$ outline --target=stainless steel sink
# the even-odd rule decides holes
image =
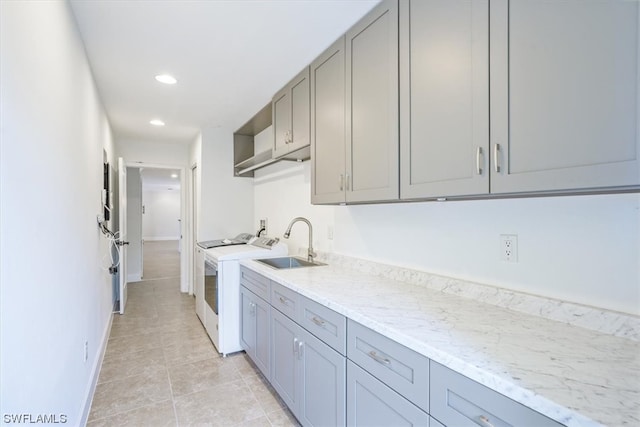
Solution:
[[[322,263],[316,262],[310,262],[304,259],[296,257],[278,257],[280,258],[257,259],[256,261],[260,262],[274,268],[279,269],[288,269],[308,267],[327,265]]]

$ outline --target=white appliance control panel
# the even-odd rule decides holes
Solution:
[[[251,245],[270,250],[279,242],[279,238],[263,237],[258,237],[253,242],[252,240]]]

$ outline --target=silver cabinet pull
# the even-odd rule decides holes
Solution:
[[[281,296],[280,295],[279,300],[280,302],[285,305],[288,305],[288,300],[285,298]]]
[[[346,190],[349,191],[352,186],[352,184],[350,187],[350,180],[351,178],[349,173],[347,173],[346,176]]]
[[[294,338],[293,341],[293,350],[294,354],[298,354],[299,344],[299,340],[296,338]]]
[[[483,415],[479,417],[478,420],[483,427],[494,427],[494,425],[490,422],[489,418]]]
[[[500,173],[501,169],[499,162],[499,158],[500,144],[496,143],[495,145],[494,143],[494,160],[495,172]]]
[[[250,303],[250,314],[253,316],[255,316],[255,310],[256,306],[255,303]]]
[[[344,176],[345,175],[341,174],[340,175],[339,185],[340,191],[344,191]]]
[[[323,320],[319,319],[315,316],[314,315],[311,319],[313,322],[314,323],[319,326],[324,326],[325,322]]]
[[[303,355],[304,345],[304,341],[299,341],[298,344],[298,359],[302,359]]]
[[[482,166],[481,159],[483,152],[482,147],[477,147],[476,154],[476,171],[478,175],[482,175],[483,169],[482,171]]]
[[[369,356],[377,362],[385,365],[389,365],[392,363],[389,359],[382,356],[378,355],[376,351],[371,350],[368,354]]]

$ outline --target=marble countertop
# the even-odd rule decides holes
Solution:
[[[599,332],[529,314],[522,313],[472,299],[432,290],[425,287],[329,265],[325,266],[287,270],[277,270],[252,260],[243,260],[241,264],[398,342],[413,350],[567,426],[640,426],[640,342]]]

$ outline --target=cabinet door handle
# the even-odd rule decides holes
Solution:
[[[477,147],[476,156],[476,171],[478,175],[482,175],[483,169],[482,171],[482,166],[481,159],[483,152],[482,147]]]
[[[321,326],[323,327],[325,323],[326,322],[320,319],[315,316],[314,315],[311,319],[316,325]]]
[[[342,174],[340,174],[339,185],[340,191],[344,191],[344,175]]]
[[[499,156],[500,148],[500,144],[496,143],[495,145],[494,143],[494,160],[495,172],[500,173],[501,169],[499,162]]]
[[[294,338],[293,341],[293,350],[294,354],[298,354],[299,344],[299,340],[296,338]]]
[[[298,344],[298,359],[302,359],[304,350],[304,341],[299,341]]]
[[[255,307],[256,307],[255,303],[250,303],[250,314],[253,316],[255,316]]]
[[[389,359],[382,356],[378,355],[376,351],[372,350],[368,353],[369,356],[377,362],[386,365],[390,365],[391,361]]]
[[[347,173],[346,176],[346,190],[349,191],[351,186],[350,185],[350,180],[351,178],[349,173]]]
[[[479,417],[478,420],[483,427],[494,427],[494,425],[490,422],[489,418],[483,415]]]

